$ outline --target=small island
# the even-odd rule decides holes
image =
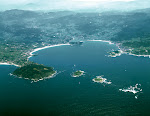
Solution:
[[[141,84],[136,84],[135,86],[131,86],[127,88],[119,89],[119,91],[126,92],[132,92],[130,93],[136,94],[135,97],[135,99],[138,99],[138,95],[137,94],[138,92],[142,93],[143,90],[138,86],[141,86]]]
[[[72,76],[75,77],[80,77],[81,76],[86,72],[79,70],[75,72],[74,72]]]
[[[32,80],[32,81],[37,82],[37,81],[53,77],[54,74],[56,74],[56,70],[55,72],[52,67],[48,67],[40,64],[32,63],[31,63],[16,69],[13,73],[13,75],[18,77],[21,78]]]
[[[121,55],[122,53],[122,51],[121,50],[117,50],[115,51],[109,52],[109,56],[112,57],[116,57]]]
[[[92,79],[94,82],[98,83],[102,83],[111,84],[111,82],[107,82],[107,79],[105,78],[102,77],[104,76],[96,76],[96,78]]]

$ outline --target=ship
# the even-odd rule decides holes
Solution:
[[[68,43],[71,45],[82,45],[83,43],[83,41],[72,41]]]

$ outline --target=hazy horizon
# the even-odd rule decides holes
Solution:
[[[144,1],[136,0],[43,0],[45,1],[39,0],[21,0],[23,1],[15,0],[10,0],[12,1],[6,0],[0,0],[0,10],[2,11],[14,9],[29,10],[54,11],[61,10],[78,11],[96,11],[100,12],[116,10],[114,11],[130,11],[140,9],[150,8],[149,6],[150,2],[150,0],[142,0]]]

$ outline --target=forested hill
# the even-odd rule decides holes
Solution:
[[[150,18],[149,9],[135,11],[133,12],[120,12],[90,13],[79,13],[67,11],[53,12],[39,12],[19,10],[13,9],[15,10],[11,10],[0,12],[0,54],[1,54],[0,58],[0,62],[11,62],[22,65],[25,62],[27,62],[27,57],[29,56],[29,52],[36,48],[41,47],[48,45],[62,43],[66,43],[73,39],[80,40],[94,39],[109,40],[119,42],[136,39],[137,38],[143,38],[139,40],[141,40],[150,37]]]

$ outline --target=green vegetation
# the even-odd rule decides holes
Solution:
[[[93,80],[101,82],[104,80],[101,78],[96,78]]]
[[[78,71],[77,71],[73,73],[73,77],[78,77],[83,75],[84,73],[85,72],[80,70]]]
[[[150,18],[149,11],[133,12],[128,13],[123,12],[119,13],[110,12],[98,14],[100,13],[80,13],[64,11],[58,12],[39,12],[20,10],[7,10],[9,11],[0,12],[0,62],[5,63],[13,63],[22,67],[18,69],[18,71],[23,69],[32,67],[27,59],[31,55],[30,52],[37,48],[40,48],[46,46],[71,42],[73,44],[81,44],[83,43],[78,41],[84,40],[105,38],[117,43],[121,43],[126,52],[138,55],[150,55],[150,31],[149,33],[150,27]],[[120,55],[120,51],[114,51],[109,54],[114,57]],[[79,71],[72,75],[77,76],[84,74]],[[22,75],[23,71],[22,73],[16,73],[20,76],[26,78],[25,74]],[[36,70],[32,70],[36,74],[41,74]],[[46,76],[37,76],[37,79],[41,77],[42,78]],[[28,75],[32,74],[30,71],[26,70],[29,74]],[[26,77],[31,79],[32,77]]]
[[[149,22],[150,24],[150,18],[149,11],[145,12],[146,11],[126,13],[125,12],[117,13],[112,12],[108,13],[101,13],[101,15],[98,13],[79,13],[66,11],[56,12],[39,12],[20,10],[11,10],[0,12],[0,62],[6,63],[13,63],[22,66],[28,64],[28,57],[30,56],[30,52],[37,48],[56,44],[72,42],[72,40],[77,41],[93,39],[105,38],[109,38],[110,41],[121,43],[125,41],[124,46],[129,46],[132,48],[136,48],[133,46],[131,46],[130,40],[133,38],[139,38],[137,37],[147,38],[150,34],[149,30],[150,30]],[[137,48],[132,52],[136,54],[146,54],[143,50],[149,50],[149,44],[143,47],[136,42]],[[141,38],[142,41],[139,44],[146,44]],[[82,42],[72,43],[73,44],[82,44]]]
[[[116,51],[112,51],[116,54],[120,53],[120,51],[118,50]]]
[[[52,67],[47,67],[39,64],[33,63],[29,64],[28,64],[22,67],[16,69],[13,73],[13,75],[18,76],[16,77],[21,77],[25,79],[28,79],[36,81],[41,80],[39,79],[50,78],[54,73],[55,75],[56,71],[54,71]]]
[[[125,41],[123,41],[122,45],[126,50],[126,52],[131,53],[137,55],[150,55],[150,37],[146,38],[135,38],[131,40]]]
[[[80,45],[83,43],[78,41],[90,40],[94,38],[95,39],[105,38],[117,43],[121,43],[123,48],[126,52],[138,55],[150,55],[150,31],[149,33],[150,27],[150,18],[149,11],[133,12],[128,13],[123,12],[119,13],[112,12],[102,13],[101,14],[97,13],[80,13],[64,11],[58,12],[39,12],[20,10],[11,10],[0,12],[0,62],[5,63],[13,63],[22,67],[17,69],[16,69],[13,74],[19,77],[36,80],[42,79],[51,75],[55,72],[52,68],[50,68],[37,64],[28,62],[28,57],[31,56],[30,52],[37,48],[39,48],[51,45],[67,43]],[[73,73],[74,78],[83,75],[84,71],[77,71]],[[110,52],[110,56],[116,57],[120,55],[120,51],[114,51]]]
[[[103,74],[102,76],[95,76],[97,77],[91,80],[97,83],[101,83],[109,84],[113,83],[109,81],[109,83],[106,78],[103,78]]]
[[[96,78],[92,79],[94,82],[100,83],[104,83],[105,81],[105,84],[107,79],[103,78],[101,77],[103,76],[97,76]]]
[[[0,57],[1,61],[0,62],[2,62],[13,63],[21,66],[27,63],[28,62],[27,57],[30,55],[26,53],[30,50],[30,47],[26,48],[25,49],[22,45],[22,47],[16,44],[17,45],[0,45],[0,55],[1,53]]]
[[[109,52],[110,56],[113,57],[120,56],[121,55],[121,51],[120,50],[116,50],[116,51]]]

